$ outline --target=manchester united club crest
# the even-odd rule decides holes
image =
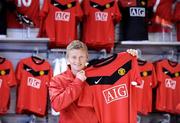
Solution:
[[[105,8],[110,8],[110,4],[109,3],[105,5],[107,7]]]
[[[5,75],[7,73],[3,70],[1,70],[0,73],[1,75]]]
[[[176,72],[175,75],[175,77],[179,77],[179,72]]]
[[[122,76],[126,73],[126,70],[124,68],[120,68],[118,71],[118,74]]]
[[[66,7],[71,8],[72,6],[72,4],[70,3],[66,5],[68,6]]]
[[[39,72],[40,76],[44,75],[44,71],[41,71]]]
[[[143,74],[144,78],[145,77],[148,75],[147,71],[144,71]]]

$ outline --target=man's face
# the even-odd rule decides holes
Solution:
[[[87,52],[85,50],[79,49],[72,49],[74,50],[70,50],[68,55],[67,58],[68,61],[71,67],[71,70],[74,72],[72,73],[77,73],[78,72],[84,68],[86,64],[88,59]]]

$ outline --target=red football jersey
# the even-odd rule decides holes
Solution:
[[[142,76],[142,81],[141,85],[135,86],[138,88],[137,91],[137,96],[138,104],[137,102],[138,107],[138,111],[143,114],[147,115],[148,113],[152,111],[152,88],[154,88],[156,86],[157,82],[156,75],[154,67],[152,63],[147,61],[142,61],[138,60],[138,64],[140,72],[141,78]]]
[[[39,20],[40,22],[39,18],[40,6],[39,2],[40,4],[39,0],[13,0],[17,8],[16,9],[17,12],[25,16],[30,20],[33,21],[35,27],[38,28],[39,26]],[[18,20],[17,22],[17,17],[16,12],[8,12],[7,16],[8,24],[8,28],[22,28],[24,27],[22,23],[21,25]]]
[[[173,0],[157,0],[159,1],[159,4],[157,4],[158,2],[156,2],[155,6],[158,6],[153,8],[156,8],[155,11],[156,14],[167,21],[171,22],[172,16],[172,8]]]
[[[147,0],[137,0],[136,2],[135,0],[135,5],[130,5],[130,4],[126,6],[121,5],[122,20],[121,23],[120,32],[122,33],[122,37],[121,35],[120,40],[140,41],[141,40],[148,40],[148,35],[147,20],[147,16],[148,12],[147,11],[147,7],[148,3]],[[135,31],[134,30],[134,29],[139,29]],[[132,1],[127,1],[130,2]]]
[[[114,26],[115,22],[119,22],[120,18],[121,18],[121,14],[118,7],[117,2],[116,0],[85,0],[82,2],[82,6],[84,14],[82,34],[82,41],[85,42],[88,47],[88,48],[93,49],[99,50],[103,49],[107,49],[109,52],[114,46],[114,41],[115,37],[114,32]]]
[[[175,18],[173,18],[176,23],[176,30],[177,36],[177,40],[180,41],[180,2],[177,1],[174,12],[174,16],[173,17]]]
[[[179,85],[180,77],[180,64],[172,62],[168,60],[164,59],[164,60],[157,62],[156,69],[158,83],[156,103],[156,107],[158,110],[165,111],[169,112],[174,113],[176,108],[177,104],[180,103],[180,84]]]
[[[157,14],[154,14],[150,20],[150,22],[148,26],[148,32],[152,33],[161,32],[169,32],[172,30],[169,28],[164,27],[160,24],[157,24],[155,20]]]
[[[0,58],[0,114],[2,114],[6,113],[9,107],[10,91],[10,87],[16,85],[16,81],[13,67],[12,63],[8,60],[4,58]]]
[[[51,44],[54,47],[65,47],[73,40],[77,39],[77,23],[82,19],[83,13],[79,3],[78,0],[64,0],[66,1],[58,0],[45,0],[44,3],[43,7],[40,13],[41,19],[41,23],[39,35],[40,37],[44,36],[44,34],[48,36],[50,38]]]
[[[16,111],[18,112],[16,113],[23,113],[27,111],[28,111],[41,116],[45,115],[46,108],[47,102],[47,97],[48,89],[47,87],[52,76],[52,72],[50,64],[47,61],[43,60],[37,60],[37,59],[33,57],[29,57],[24,59],[23,59],[18,63],[17,72],[17,78],[19,83],[18,88],[17,107]]]
[[[93,107],[95,110],[97,116],[100,123],[136,123],[137,110],[136,101],[136,93],[135,93],[137,88],[132,84],[137,83],[141,83],[141,78],[139,72],[136,58],[127,53],[121,53],[114,55],[104,60],[100,60],[100,62],[96,64],[92,65],[86,69],[87,82],[82,94],[79,99],[79,104],[80,106],[84,106]]]

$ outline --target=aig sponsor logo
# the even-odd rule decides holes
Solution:
[[[41,80],[31,77],[28,77],[27,86],[31,86],[31,87],[39,89],[41,85]]]
[[[125,98],[129,97],[128,96],[128,92],[126,84],[120,84],[122,85],[115,86],[111,88],[107,89],[103,91],[103,95],[107,104],[108,104],[115,101]]]
[[[131,7],[130,10],[130,16],[135,17],[145,17],[145,8]]]
[[[56,12],[55,13],[55,20],[60,21],[69,21],[70,19],[70,13],[68,12],[64,12],[58,11]]]
[[[171,79],[166,79],[165,82],[165,87],[168,88],[173,89],[173,91],[176,87],[176,81]]]
[[[108,17],[108,13],[106,12],[95,12],[95,20],[98,21],[107,21]]]
[[[2,79],[0,79],[0,89],[2,85]]]

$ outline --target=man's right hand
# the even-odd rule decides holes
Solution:
[[[83,70],[79,71],[76,75],[76,77],[82,81],[84,81],[88,78],[85,76],[85,72],[86,71]]]

